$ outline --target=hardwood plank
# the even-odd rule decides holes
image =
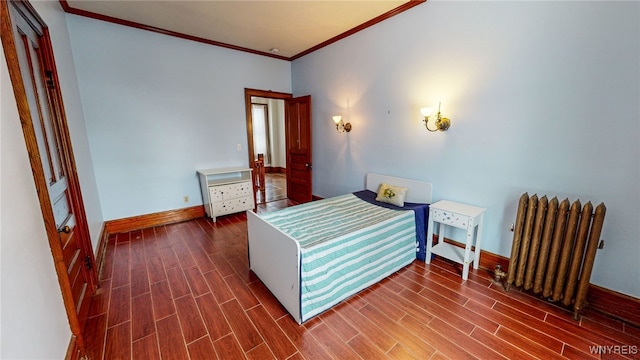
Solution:
[[[88,317],[96,316],[101,314],[105,314],[108,312],[109,304],[109,300],[111,292],[111,279],[100,281],[100,286],[93,295],[91,299],[91,303],[89,312]]]
[[[184,274],[186,278],[188,284],[194,297],[200,296],[210,292],[209,287],[202,274],[197,266],[194,266],[189,268],[184,269]]]
[[[465,334],[454,328],[439,318],[435,318],[427,325],[432,329],[451,341],[456,344],[463,344],[464,350],[480,359],[507,359],[507,358],[498,354],[492,349],[481,342],[473,338],[469,335]]]
[[[207,335],[207,331],[195,301],[192,296],[188,295],[174,300],[175,305],[183,335],[187,344],[188,344],[202,337]]]
[[[471,332],[475,326],[470,322],[459,316],[457,312],[449,310],[439,304],[430,301],[426,298],[409,290],[404,290],[399,294],[411,302],[416,306],[431,314],[435,317],[439,317],[446,320],[453,326],[467,334]]]
[[[184,269],[195,266],[197,265],[195,261],[189,248],[184,245],[183,241],[178,247],[174,247],[174,251],[176,254],[180,263],[181,267]]]
[[[250,290],[244,281],[239,278],[237,274],[233,274],[224,278],[224,280],[227,284],[233,294],[244,310],[252,308],[259,304],[258,300]]]
[[[549,349],[555,345],[553,344],[542,344],[532,340],[527,335],[526,337],[505,327],[500,327],[495,335],[511,344],[513,344],[523,349],[534,356],[541,359],[562,359],[560,353],[562,349],[558,352]]]
[[[390,350],[395,345],[397,341],[380,327],[378,326],[348,303],[342,303],[337,306],[336,310],[342,317],[350,322],[354,328],[358,330],[358,334],[365,336],[384,353]]]
[[[130,320],[130,312],[131,304],[130,289],[129,285],[125,285],[118,288],[112,289],[110,299],[109,311],[108,316],[108,326],[111,327]]]
[[[369,304],[373,305],[386,315],[386,316],[395,321],[399,321],[406,313],[389,302],[379,295],[379,291],[365,290],[359,294],[361,298]]]
[[[294,321],[292,317],[286,316],[279,319],[277,322],[280,327],[304,357],[308,359],[328,359],[331,357],[321,344],[304,326],[300,326]]]
[[[337,335],[324,324],[320,324],[311,330],[311,332],[329,354],[334,358],[343,360],[360,359],[360,356]]]
[[[208,336],[205,336],[195,341],[187,346],[190,360],[214,360],[218,358],[213,347],[213,344]]]
[[[589,329],[582,327],[571,318],[561,318],[551,314],[549,314],[545,320],[545,322],[565,330],[582,338],[592,342],[597,345],[629,345],[618,339],[613,339],[599,332],[594,332]],[[578,349],[588,352],[588,349]]]
[[[497,304],[493,309],[487,309],[480,305],[472,301],[464,306],[479,313],[480,313],[501,325],[500,329],[507,328],[522,334],[526,334],[529,339],[534,339],[538,344],[543,344],[554,352],[560,353],[562,348],[562,343],[554,336],[549,335],[539,330],[534,326],[543,324],[539,321],[537,322],[533,317],[523,318],[514,318],[507,315],[514,315],[509,312],[507,307],[503,308]],[[553,328],[554,332],[554,335],[560,332]],[[504,313],[498,310],[504,310]]]
[[[145,246],[141,230],[136,233],[131,232],[131,242],[130,240],[131,248],[131,254],[130,265],[132,269],[137,267],[144,266],[146,258],[145,255]]]
[[[437,304],[443,307],[454,313],[455,313],[463,319],[474,324],[474,325],[479,326],[488,331],[493,332],[497,329],[498,325],[497,323],[479,314],[464,307],[453,305],[455,304],[444,302],[440,302]],[[432,299],[427,292],[422,291],[418,294],[428,299]],[[434,302],[438,300],[437,298]]]
[[[246,352],[264,341],[252,322],[247,316],[237,301],[234,299],[220,305],[223,312],[233,331],[236,335],[241,346]]]
[[[170,290],[169,285],[167,280],[164,280],[151,285],[151,292],[154,312],[156,320],[161,319],[175,313],[175,309]]]
[[[231,333],[231,329],[224,316],[222,311],[211,293],[208,293],[195,299],[197,305],[209,334],[211,340],[215,341]]]
[[[401,359],[408,360],[412,359],[417,360],[421,359],[421,358],[414,354],[408,349],[400,343],[397,343],[387,354],[387,356],[392,359]],[[429,358],[433,360],[433,357]]]
[[[341,338],[347,341],[353,338],[358,335],[359,331],[353,326],[352,322],[339,315],[336,311],[338,307],[330,309],[319,315],[319,318],[334,332]],[[344,306],[344,303],[337,306]]]
[[[286,310],[273,295],[265,285],[261,281],[257,280],[252,282],[248,285],[250,289],[254,295],[258,300],[266,309],[273,319],[278,319],[283,316],[288,316],[288,312]]]
[[[205,273],[216,269],[214,265],[207,254],[204,249],[199,250],[201,251],[196,252],[192,252],[192,255],[201,273]]]
[[[276,358],[269,348],[264,342],[253,349],[245,353],[247,359],[250,360],[257,360],[276,359]],[[291,357],[287,358],[291,360]]]
[[[104,350],[107,330],[107,312],[88,319],[84,330],[84,335],[87,346],[86,347],[88,356],[93,359],[102,359]]]
[[[146,262],[147,272],[149,279],[149,284],[153,284],[167,279],[166,274],[162,260],[160,257],[154,257],[152,258],[148,258]]]
[[[156,322],[158,337],[162,341],[159,341],[160,354],[163,360],[189,360],[184,338],[180,329],[180,325],[176,314],[173,314],[157,321]]]
[[[411,331],[417,336],[423,337],[426,342],[448,357],[454,359],[475,359],[475,357],[461,347],[435,331],[425,324],[416,320],[416,319],[406,315],[399,323],[406,328]]]
[[[112,277],[112,287],[116,288],[130,283],[130,242],[123,242],[116,245],[116,253],[115,255],[117,260],[114,263],[114,267]]]
[[[131,359],[131,346],[132,342],[131,339],[130,322],[128,321],[119,324],[119,325],[107,329],[105,346],[104,357],[106,359]]]
[[[192,293],[184,276],[182,268],[178,267],[174,267],[166,271],[169,285],[174,300],[181,297]]]
[[[475,328],[472,332],[470,336],[479,341],[500,354],[509,359],[534,359],[533,355],[532,355],[502,339],[480,328]]]
[[[226,302],[234,298],[234,295],[231,290],[218,271],[214,270],[203,275],[210,289],[216,300],[219,304]]]
[[[132,359],[161,360],[158,340],[155,334],[150,335],[133,342],[132,347]]]
[[[382,351],[370,340],[366,337],[359,334],[347,342],[347,343],[352,349],[364,359],[389,359],[389,357]]]
[[[213,346],[219,359],[240,359],[244,358],[244,353],[238,342],[233,334],[229,334],[213,342]]]
[[[247,311],[247,314],[270,349],[277,358],[282,359],[287,358],[297,352],[297,350],[290,340],[273,320],[262,306],[259,305]]]
[[[150,292],[149,282],[147,272],[147,268],[143,262],[143,265],[132,269],[131,272],[131,296],[134,297],[146,293]]]
[[[402,343],[410,351],[420,358],[425,359],[429,358],[436,350],[430,345],[426,343],[422,334],[419,335],[412,332],[401,324],[390,319],[376,308],[370,305],[368,305],[359,310],[362,314],[366,316],[394,337],[398,341]]]
[[[155,323],[151,298],[151,293],[146,293],[131,299],[132,321],[131,320],[132,334],[132,340],[135,341],[155,333]]]

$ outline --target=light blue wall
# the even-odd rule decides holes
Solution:
[[[69,29],[93,162],[105,220],[116,219],[203,204],[195,169],[248,165],[244,88],[291,92],[291,66],[289,62],[202,44],[73,15],[66,15]],[[183,196],[189,196],[190,203],[184,203]]]
[[[361,189],[367,171],[432,181],[435,200],[448,199],[486,207],[484,250],[509,257],[512,235],[508,228],[514,220],[518,198],[524,192],[552,195],[606,204],[607,212],[602,236],[607,246],[597,254],[592,283],[640,298],[640,269],[637,264],[640,253],[640,59],[640,2],[450,2],[430,1],[293,62],[292,73],[294,95],[313,95],[313,194],[326,197]],[[444,133],[427,133],[421,122],[419,108],[442,101],[442,112],[453,120],[450,130]],[[331,115],[338,113],[354,125],[350,134],[338,134],[332,125]]]

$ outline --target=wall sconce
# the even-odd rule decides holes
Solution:
[[[450,126],[450,119],[445,117],[441,117],[440,107],[441,103],[439,103],[439,107],[436,116],[435,129],[431,129],[428,124],[429,122],[429,116],[433,113],[433,108],[429,107],[424,107],[420,109],[422,115],[423,115],[424,119],[423,121],[427,130],[431,132],[440,131],[446,131]]]
[[[344,123],[341,115],[336,115],[334,116],[333,117],[333,122],[334,120],[336,126],[336,130],[341,133],[347,131],[345,132],[350,132],[352,128],[351,124],[349,123]]]

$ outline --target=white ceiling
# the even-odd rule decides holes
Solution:
[[[423,2],[403,0],[360,0],[322,1],[300,0],[259,0],[255,1],[241,0],[107,0],[59,0],[67,12],[140,27],[150,27],[157,31],[205,42],[213,43],[276,57],[291,59],[324,43],[342,35],[355,31],[358,26],[375,23]]]

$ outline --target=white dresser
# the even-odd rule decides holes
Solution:
[[[252,168],[229,168],[197,170],[199,177],[205,210],[206,214],[215,221],[218,216],[250,210],[255,208],[252,177]]]

